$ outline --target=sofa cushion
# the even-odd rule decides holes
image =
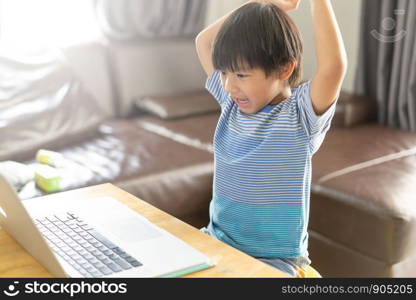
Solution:
[[[324,278],[333,277],[351,278],[374,277],[382,277],[386,278],[393,277],[409,277],[408,272],[390,264],[373,258],[351,248],[310,229],[309,230],[309,245],[308,249],[313,265],[318,268],[320,273]]]
[[[342,91],[339,97],[335,113],[333,119],[331,123],[332,127],[341,127],[345,128],[354,126],[370,122],[376,120],[376,107],[375,103],[371,98],[364,96],[359,95],[355,95]]]
[[[364,125],[350,128],[332,128],[328,132],[324,141],[318,152],[313,157],[313,173],[312,182],[319,183],[338,175],[343,172],[362,166],[366,166],[367,162],[393,156],[399,153],[416,147],[416,134],[409,132],[385,127],[374,123]]]
[[[220,110],[220,106],[218,104],[208,92],[203,90],[203,91],[190,92],[186,93],[172,95],[158,96],[151,96],[140,98],[136,101],[136,105],[139,110],[144,111],[160,118],[165,119],[175,119],[180,118],[213,112],[216,112]]]
[[[315,217],[312,217],[311,228],[366,255],[391,264],[416,256],[414,250],[416,246],[416,203],[413,198],[416,193],[416,175],[414,171],[416,167],[416,153],[411,156],[387,162],[345,174],[313,187],[313,206]]]
[[[347,129],[332,128],[321,148],[316,154],[313,161],[313,179],[311,199],[311,209],[310,228],[314,231],[359,253],[387,264],[394,264],[416,256],[414,252],[416,245],[416,203],[413,198],[416,193],[416,172],[416,134],[387,128],[375,124]]]

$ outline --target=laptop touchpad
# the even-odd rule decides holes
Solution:
[[[115,236],[120,240],[124,242],[131,243],[140,242],[145,240],[152,239],[163,235],[161,232],[142,221],[136,218],[125,218],[117,220],[112,219],[111,226],[101,225],[106,228],[109,232]]]

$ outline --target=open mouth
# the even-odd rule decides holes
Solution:
[[[241,107],[248,106],[249,102],[249,100],[248,99],[238,98],[233,98],[233,99],[237,104],[237,105]]]

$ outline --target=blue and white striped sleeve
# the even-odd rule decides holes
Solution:
[[[218,71],[214,71],[212,75],[207,79],[206,84],[206,88],[214,97],[219,103],[222,108],[226,102],[228,97],[222,86],[220,76],[220,72]]]
[[[310,91],[311,81],[309,81],[300,85],[297,90],[297,102],[300,121],[311,141],[311,147],[312,153],[315,153],[319,148],[322,143],[326,133],[330,128],[331,122],[333,117],[335,113],[336,105],[337,101],[335,101],[327,111],[321,115],[317,115],[313,109],[312,100],[310,95]]]

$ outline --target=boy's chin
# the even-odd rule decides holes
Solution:
[[[246,114],[255,114],[261,110],[261,108],[243,108],[239,107],[240,111]]]
[[[240,112],[244,113],[245,114],[254,114],[258,112],[251,109],[243,108],[239,107]]]

